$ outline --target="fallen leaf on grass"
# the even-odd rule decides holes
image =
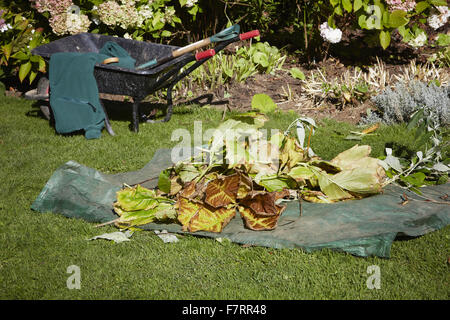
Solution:
[[[128,230],[124,232],[119,231],[117,232],[107,233],[88,239],[89,240],[103,239],[113,241],[116,243],[119,243],[127,241],[131,241],[129,238],[132,236],[133,232],[129,230]]]
[[[349,135],[344,139],[347,140],[362,140],[363,137],[368,135],[372,135],[372,133],[376,131],[380,126],[380,123],[376,123],[376,124],[360,132],[355,131],[351,131]]]
[[[167,230],[163,230],[161,231],[155,230],[154,232],[159,238],[163,240],[164,243],[174,243],[179,241],[176,235],[168,233]]]

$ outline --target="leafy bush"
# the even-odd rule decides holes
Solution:
[[[195,0],[16,0],[8,1],[0,0],[0,30],[1,36],[0,77],[18,74],[21,82],[27,77],[31,82],[43,68],[43,62],[29,53],[33,47],[65,36],[81,32],[88,32],[113,35],[132,39],[167,42],[182,39],[188,34],[188,41],[211,35],[231,23],[240,23],[242,30],[259,29],[264,39],[273,44],[289,44],[301,49],[298,53],[310,58],[324,55],[323,43],[328,42],[332,45],[341,41],[351,30],[355,30],[368,44],[379,44],[385,49],[394,41],[402,41],[414,48],[429,44],[445,48],[430,58],[442,65],[449,64],[448,35],[442,34],[431,41],[425,30],[444,31],[450,12],[445,0],[360,0],[225,0],[217,1]],[[273,73],[272,66],[277,63],[282,64],[277,55],[276,49],[261,42],[257,51],[242,52],[243,59],[250,59],[266,72]],[[252,73],[240,60],[242,78]]]
[[[413,47],[420,47],[426,44],[428,39],[425,29],[422,27],[425,23],[435,30],[442,28],[450,17],[450,13],[445,0],[429,0],[417,2],[413,0],[387,0],[383,1],[379,0],[329,0],[334,10],[328,20],[328,24],[335,28],[337,19],[341,21],[342,25],[352,23],[352,29],[360,29],[367,32],[366,40],[374,42],[376,41],[385,49],[390,45],[393,32],[396,31],[401,35],[402,41],[407,43]]]
[[[31,12],[16,13],[5,8],[3,9],[0,8],[0,31],[2,35],[0,42],[1,49],[0,54],[0,79],[17,74],[21,82],[28,77],[30,84],[35,79],[39,72],[45,72],[45,62],[43,58],[32,54],[31,50],[47,41],[43,34],[43,29],[34,27],[36,21]]]
[[[248,46],[240,47],[234,54],[226,54],[222,51],[195,70],[175,88],[180,89],[181,85],[191,89],[192,82],[204,88],[208,87],[214,90],[219,86],[221,86],[230,81],[243,82],[256,74],[272,74],[281,69],[286,58],[275,46],[272,46],[266,42],[257,42]],[[186,68],[192,65],[194,62],[186,66]]]
[[[2,36],[0,40],[1,49],[0,54],[0,79],[17,74],[21,82],[27,77],[31,83],[36,77],[39,72],[45,72],[45,62],[41,57],[32,55],[31,50],[37,46],[64,36],[85,32],[97,33],[121,36],[138,40],[150,40],[173,37],[175,32],[183,24],[179,16],[183,14],[189,16],[185,20],[195,20],[197,15],[201,10],[196,0],[106,0],[88,0],[84,1],[68,0],[16,0],[14,1],[0,1],[0,32]]]

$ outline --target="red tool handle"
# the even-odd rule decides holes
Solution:
[[[195,57],[197,61],[212,57],[215,55],[215,51],[214,49],[211,49],[196,53]]]
[[[252,30],[254,31],[250,31],[239,35],[240,40],[244,40],[259,36],[260,35],[259,30]]]

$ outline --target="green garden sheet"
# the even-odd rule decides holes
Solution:
[[[358,256],[376,256],[389,258],[391,245],[397,237],[417,237],[444,227],[450,223],[450,206],[443,204],[412,200],[402,206],[401,196],[406,190],[393,186],[387,186],[382,194],[359,200],[345,201],[332,204],[321,204],[302,202],[301,209],[298,201],[286,202],[287,207],[280,218],[276,229],[271,231],[253,231],[245,228],[242,220],[238,214],[224,229],[222,233],[195,232],[194,235],[216,238],[227,238],[236,243],[277,248],[300,248],[308,252],[325,248],[342,251]],[[73,161],[69,161],[56,170],[32,205],[32,209],[41,212],[53,212],[72,218],[78,218],[97,223],[108,222],[118,217],[113,211],[113,203],[116,199],[116,193],[125,183],[131,185],[150,179],[141,185],[150,188],[156,186],[159,173],[171,165],[170,149],[160,149],[146,166],[136,171],[110,175],[84,166]],[[450,193],[450,184],[422,188],[425,197],[443,202],[440,197]],[[191,234],[181,230],[181,225],[152,223],[141,227],[146,230],[165,230],[175,233]],[[423,200],[413,193],[406,191],[406,195],[411,199]]]

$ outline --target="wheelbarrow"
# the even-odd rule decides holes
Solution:
[[[96,80],[99,93],[128,96],[133,98],[132,111],[132,127],[134,132],[138,132],[141,117],[139,106],[144,98],[162,89],[167,88],[165,115],[163,119],[158,121],[148,120],[148,122],[166,122],[170,120],[173,112],[173,105],[172,92],[175,85],[182,79],[228,45],[234,42],[251,38],[259,35],[259,31],[252,31],[242,34],[238,34],[229,39],[218,42],[213,48],[200,55],[189,52],[164,62],[148,68],[136,69],[127,69],[108,64],[96,64],[94,70],[94,76]],[[111,41],[115,42],[127,51],[131,57],[136,60],[136,65],[144,65],[149,61],[169,55],[181,47],[133,40],[91,33],[83,33],[66,37],[38,47],[33,50],[33,54],[41,56],[48,62],[52,54],[59,52],[99,52],[106,42]],[[26,99],[48,101],[49,95],[48,80],[44,76],[38,83],[37,89],[31,90],[25,94]],[[105,109],[105,126],[109,134],[114,135]],[[51,109],[45,106],[40,106],[43,113],[49,118]],[[198,60],[186,70],[182,68],[194,60]]]

